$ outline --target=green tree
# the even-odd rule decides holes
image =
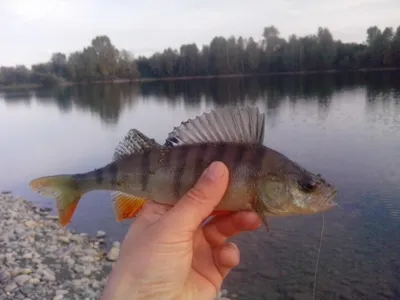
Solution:
[[[118,51],[113,45],[108,37],[104,35],[95,37],[92,41],[89,54],[94,56],[90,59],[96,59],[97,63],[97,70],[100,75],[105,79],[114,77],[117,67],[117,63]]]
[[[249,38],[248,42],[246,46],[246,60],[250,71],[254,72],[257,71],[260,61],[261,50],[259,46],[253,39],[254,38]]]
[[[72,53],[68,57],[60,52],[53,53],[48,62],[36,64],[29,69],[24,66],[0,67],[0,85],[29,83],[52,84],[57,84],[65,80],[80,82],[86,82],[110,80],[118,78],[131,79],[139,77],[165,77],[188,76],[223,75],[245,73],[249,74],[275,72],[339,70],[345,71],[363,68],[400,67],[400,26],[394,31],[391,27],[387,27],[382,30],[376,26],[369,27],[366,31],[366,43],[346,43],[335,39],[328,28],[318,27],[316,34],[302,36],[290,35],[287,40],[281,37],[278,28],[272,25],[263,28],[262,39],[258,42],[252,37],[236,37],[232,35],[227,38],[221,36],[217,36],[211,39],[210,43],[199,48],[195,43],[181,45],[179,49],[167,48],[148,57],[141,56],[135,59],[134,54],[124,49],[117,49],[107,35],[98,35],[92,39],[90,45]]]
[[[118,54],[117,61],[117,65],[116,76],[119,78],[126,78],[126,79],[130,78],[130,79],[139,77],[139,73],[138,68],[136,62],[132,53],[124,49],[122,49]]]

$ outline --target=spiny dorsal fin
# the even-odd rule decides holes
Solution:
[[[257,107],[246,107],[242,108],[234,107],[227,107],[221,109],[213,110],[210,112],[202,114],[194,119],[190,119],[182,123],[169,134],[164,146],[173,146],[183,144],[190,144],[210,142],[232,142],[255,143],[262,143],[264,138],[265,115],[260,113]]]
[[[120,142],[115,151],[113,158],[114,162],[128,156],[134,153],[141,153],[146,149],[157,148],[162,146],[153,139],[149,138],[138,130],[136,129],[131,129],[127,134],[124,139],[124,140]]]

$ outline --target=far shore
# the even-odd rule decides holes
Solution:
[[[88,82],[72,82],[64,81],[54,86],[64,87],[68,86],[81,85],[106,84],[135,83],[159,81],[170,81],[185,80],[208,79],[238,78],[243,77],[275,76],[292,75],[301,75],[324,74],[351,73],[379,72],[392,71],[399,71],[400,67],[388,67],[386,68],[363,68],[355,70],[333,70],[335,69],[319,71],[303,71],[281,72],[259,73],[253,73],[249,74],[241,73],[221,75],[192,76],[170,77],[165,77],[155,78],[149,77],[130,79],[99,80]],[[0,91],[25,90],[41,88],[46,87],[46,85],[40,84],[15,84],[11,85],[0,85]]]

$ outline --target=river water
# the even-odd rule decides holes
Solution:
[[[0,189],[11,190],[29,200],[54,208],[54,202],[30,191],[27,183],[33,178],[49,174],[84,172],[101,166],[109,162],[118,143],[131,128],[136,128],[162,144],[169,132],[182,121],[196,116],[215,107],[227,105],[254,105],[266,114],[265,144],[283,153],[315,173],[320,173],[339,188],[339,207],[322,215],[280,218],[270,218],[270,233],[263,228],[254,232],[242,234],[233,239],[241,248],[241,263],[226,279],[224,287],[241,299],[311,299],[322,223],[324,216],[324,232],[318,271],[315,299],[400,299],[400,74],[386,72],[354,75],[324,75],[265,77],[252,77],[237,79],[211,79],[184,81],[152,82],[137,84],[101,85],[0,93]],[[74,230],[93,234],[98,230],[106,230],[109,241],[122,239],[131,221],[117,223],[114,218],[109,192],[93,192],[86,195],[80,203],[70,226]]]

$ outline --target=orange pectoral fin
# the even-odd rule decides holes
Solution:
[[[118,222],[135,217],[136,215],[143,207],[146,204],[147,200],[131,195],[119,192],[116,192],[111,195],[114,201],[114,209],[116,218]]]

